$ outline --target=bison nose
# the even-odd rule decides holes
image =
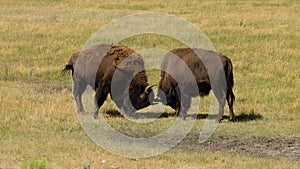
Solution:
[[[156,98],[153,98],[153,101],[149,103],[153,104],[151,103],[155,104],[162,103],[162,104],[166,104],[166,97],[163,91],[159,89],[158,89],[157,93],[158,93]]]

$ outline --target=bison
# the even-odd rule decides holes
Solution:
[[[72,72],[73,86],[73,93],[75,100],[78,113],[85,113],[82,103],[82,95],[88,84],[95,92],[94,103],[95,101],[94,119],[98,118],[99,109],[103,104],[106,99],[108,94],[110,94],[117,107],[122,109],[127,112],[144,108],[150,105],[149,97],[154,95],[150,95],[153,85],[148,85],[146,73],[144,69],[144,65],[143,58],[137,53],[128,47],[120,45],[116,46],[105,44],[100,44],[84,49],[73,54],[70,58],[68,64],[64,67],[63,72],[70,71]]]
[[[229,106],[229,119],[233,120],[234,116],[233,105],[235,98],[234,94],[232,90],[234,84],[233,73],[233,67],[230,59],[224,55],[211,51],[198,48],[178,48],[172,50],[165,55],[161,65],[161,78],[159,83],[158,100],[163,101],[162,97],[166,99],[164,104],[168,105],[174,109],[176,115],[180,115],[184,119],[186,118],[187,112],[190,106],[191,98],[199,95],[202,96],[208,95],[210,90],[212,89],[219,103],[219,109],[217,121],[220,122],[223,118],[224,108],[226,100]],[[194,77],[190,77],[184,72],[189,72]],[[196,84],[194,90],[192,83]],[[184,66],[188,69],[188,71],[183,68]]]

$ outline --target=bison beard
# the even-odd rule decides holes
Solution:
[[[181,116],[185,120],[187,111],[190,106],[191,98],[198,95],[203,96],[208,95],[210,90],[212,89],[219,103],[218,121],[220,122],[223,118],[224,108],[226,100],[229,106],[229,119],[233,120],[234,116],[233,105],[235,97],[232,89],[234,84],[233,77],[233,69],[232,64],[229,58],[223,55],[214,52],[196,48],[177,48],[166,54],[161,65],[161,79],[159,83],[158,101],[165,96],[166,100],[165,104],[171,106],[175,110],[175,114]],[[184,82],[180,81],[181,85],[177,83],[176,79],[186,76],[187,75],[183,74],[184,70],[176,70],[181,69],[178,65],[176,58],[184,62],[195,77],[189,79],[185,78]],[[193,89],[192,84],[196,79],[197,89]],[[173,78],[168,72],[173,72]],[[218,64],[216,64],[219,60],[222,62]],[[180,88],[183,92],[180,92]]]
[[[72,70],[73,86],[73,91],[78,113],[85,113],[82,103],[82,95],[89,84],[96,93],[94,98],[95,102],[94,118],[98,118],[99,109],[103,104],[106,99],[108,94],[112,95],[111,89],[114,89],[116,94],[114,98],[112,98],[118,107],[122,108],[126,111],[132,111],[135,109],[141,109],[150,105],[149,98],[153,85],[148,85],[146,73],[144,70],[144,63],[142,57],[126,46],[115,46],[104,44],[96,45],[86,49],[77,52],[72,55],[68,63],[63,70],[63,72]],[[125,88],[127,83],[129,87]],[[128,94],[130,100],[127,99]],[[114,83],[111,82],[114,78]],[[116,85],[118,86],[111,86]]]

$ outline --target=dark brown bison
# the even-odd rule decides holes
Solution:
[[[223,119],[224,107],[227,99],[229,107],[229,119],[233,120],[234,116],[233,105],[235,98],[234,94],[232,90],[234,84],[233,75],[233,69],[231,61],[228,57],[225,56],[212,51],[205,50],[197,48],[177,48],[167,53],[164,58],[161,67],[161,79],[159,83],[158,100],[165,98],[165,104],[170,106],[174,109],[176,114],[181,116],[185,119],[188,110],[190,106],[191,98],[199,95],[202,96],[208,95],[210,90],[212,89],[219,103],[218,122]],[[186,73],[190,72],[191,77]]]
[[[95,103],[94,118],[98,118],[98,111],[106,99],[109,93],[117,106],[127,112],[141,109],[150,105],[149,98],[153,85],[148,85],[146,73],[144,69],[144,65],[143,58],[137,53],[125,46],[115,46],[104,44],[100,44],[77,52],[72,55],[68,63],[62,71],[65,72],[70,70],[72,71],[73,85],[73,91],[78,113],[84,113],[85,111],[82,104],[82,95],[88,84],[96,92],[94,99]]]

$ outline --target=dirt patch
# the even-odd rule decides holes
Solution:
[[[206,150],[223,150],[231,152],[244,153],[252,155],[263,156],[271,156],[275,157],[277,156],[300,160],[300,138],[287,139],[283,138],[275,138],[255,137],[243,138],[242,140],[236,137],[230,137],[220,136],[216,137],[210,139],[200,145]]]

